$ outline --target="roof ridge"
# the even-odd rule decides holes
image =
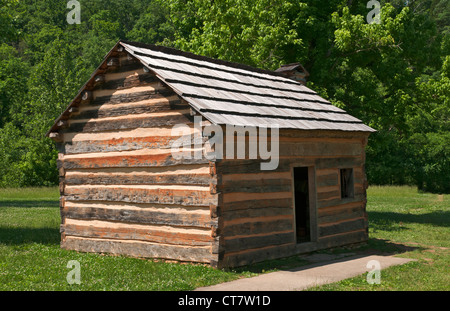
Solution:
[[[216,64],[249,71],[263,74],[267,74],[272,76],[284,78],[291,81],[295,83],[296,81],[287,78],[281,74],[272,70],[264,69],[244,64],[241,63],[223,60],[216,58],[201,55],[190,52],[180,50],[175,48],[158,45],[143,43],[133,41],[123,40],[118,41],[126,44],[133,45],[137,47],[146,48],[154,51],[163,52],[169,54],[173,54],[178,56],[182,56],[193,59],[198,60],[209,62]]]

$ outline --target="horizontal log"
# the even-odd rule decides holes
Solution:
[[[285,199],[289,198],[290,199],[292,198],[292,194],[291,190],[286,192],[277,192],[255,193],[238,192],[230,193],[224,193],[223,196],[223,203],[226,204],[233,202],[244,202],[250,200]]]
[[[205,158],[197,159],[190,159],[183,157],[179,158],[177,155],[175,158],[169,150],[159,150],[158,148],[157,152],[141,154],[139,153],[114,152],[102,154],[102,156],[96,153],[87,154],[83,154],[78,157],[70,157],[66,156],[62,161],[58,160],[66,170],[73,169],[107,168],[134,167],[146,167],[171,166],[185,164],[206,164],[210,162]]]
[[[323,175],[316,175],[316,185],[319,189],[321,187],[334,186],[339,184],[339,174],[337,169],[336,168],[335,172],[329,174]]]
[[[123,71],[115,73],[110,72],[104,75],[105,77],[105,82],[114,81],[118,80],[135,79],[140,75],[144,75],[147,74],[143,71],[142,66],[138,66],[140,67],[138,69],[134,69],[127,71]]]
[[[118,94],[114,94],[98,96],[91,102],[91,105],[97,106],[99,105],[106,104],[111,105],[125,103],[135,102],[152,99],[158,99],[164,98],[170,96],[176,95],[175,92],[170,89],[163,87],[158,87],[160,88],[148,89],[138,92],[135,91],[135,88],[129,89],[130,93],[122,92]],[[132,89],[134,89],[134,92],[131,92]]]
[[[294,232],[290,230],[290,232],[277,233],[273,233],[266,235],[252,236],[227,239],[224,240],[224,249],[228,252],[234,252],[244,250],[259,248],[269,246],[274,246],[282,244],[295,243]]]
[[[260,218],[256,221],[240,223],[228,224],[226,221],[220,234],[226,238],[229,237],[247,235],[254,235],[275,232],[279,232],[291,230],[293,229],[293,218],[289,216],[278,216],[276,217],[266,217],[266,219]]]
[[[343,246],[345,245],[364,242],[368,240],[368,235],[366,229],[361,229],[353,231],[349,232],[345,232],[340,234],[331,235],[323,237],[319,237],[318,244],[321,249],[333,247]]]
[[[67,142],[64,146],[65,154],[73,154],[107,152],[128,151],[148,149],[169,149],[175,146],[181,140],[191,143],[191,148],[204,145],[207,138],[198,137],[195,133],[191,135],[179,136],[159,136],[137,137],[129,137],[108,139],[80,141]],[[183,145],[187,148],[187,143]]]
[[[133,172],[129,173],[97,173],[75,172],[69,171],[65,179],[65,184],[70,185],[146,185],[158,184],[165,185],[201,185],[208,186],[213,180],[208,173],[199,174],[193,173],[164,174],[140,173]]]
[[[75,154],[99,152],[107,152],[126,151],[148,149],[169,149],[179,137],[165,137],[151,136],[149,137],[131,137],[114,139],[104,140],[93,140],[69,142],[65,144],[65,154]]]
[[[210,245],[213,240],[210,236],[209,231],[205,231],[197,229],[193,229],[175,228],[163,226],[142,225],[130,224],[126,224],[92,220],[88,221],[80,220],[67,219],[65,224],[61,226],[61,230],[68,236],[72,236],[96,238],[130,240],[139,240],[156,243],[181,245],[200,246],[205,246]]]
[[[248,180],[229,182],[225,184],[220,184],[217,190],[225,194],[226,193],[240,192],[255,193],[280,192],[286,192],[291,190],[292,180],[283,179],[279,180],[275,179],[265,179],[263,180],[258,180],[246,181]]]
[[[235,174],[222,174],[222,182],[225,184],[230,184],[236,182],[244,182],[242,181],[251,182],[255,181],[259,182],[263,182],[266,180],[278,180],[283,181],[287,180],[291,181],[292,177],[291,172],[281,172],[263,171],[265,172],[242,174],[237,173]]]
[[[107,201],[118,202],[141,203],[172,204],[187,206],[209,206],[211,204],[217,204],[217,195],[210,194],[209,187],[197,186],[108,186],[66,186],[65,189],[66,200],[77,201]]]
[[[268,260],[286,257],[296,254],[295,248],[295,244],[291,243],[279,245],[273,245],[254,249],[250,249],[243,251],[225,253],[223,258],[219,264],[219,267],[237,267],[251,264],[263,261]]]
[[[63,140],[63,135],[57,132],[52,132],[49,134],[49,138],[50,138],[56,142],[62,142]]]
[[[269,162],[269,160],[241,160],[237,159],[233,160],[228,159],[217,162],[217,167],[218,173],[223,175],[230,174],[253,174],[265,172],[261,168],[261,162]],[[276,170],[269,172],[290,172],[291,166],[291,160],[287,159],[280,159]]]
[[[366,198],[367,197],[363,194],[354,194],[356,195],[352,198],[343,198],[345,199],[337,198],[333,198],[326,200],[318,200],[317,203],[318,209],[327,207],[336,206],[348,203],[352,203],[361,202],[361,203],[365,202]]]
[[[72,117],[72,120],[99,118],[114,117],[118,116],[138,114],[160,112],[166,111],[181,110],[189,108],[178,98],[172,96],[167,98],[146,100],[132,103],[111,105],[88,106],[91,109],[84,109],[76,116]]]
[[[120,77],[117,79],[113,79],[107,76],[111,76],[114,74],[107,74],[105,77],[103,82],[98,84],[96,89],[122,89],[134,87],[148,84],[157,82],[161,81],[154,75],[149,73],[143,73],[130,75],[126,77]]]
[[[138,70],[142,68],[142,64],[138,61],[132,61],[132,60],[125,62],[122,59],[120,66],[111,67],[107,67],[105,70],[106,74],[115,73],[128,72],[134,70]]]
[[[335,157],[331,158],[319,158],[315,160],[315,163],[316,169],[342,168],[350,168],[359,167],[363,165],[363,159],[360,157],[339,157],[333,158]]]
[[[120,65],[120,63],[119,58],[112,57],[107,60],[107,66],[109,67],[113,67],[113,68],[121,66]]]
[[[306,156],[357,156],[361,155],[364,150],[360,143],[322,142],[280,142],[279,147],[279,152],[280,156],[299,156],[297,155]]]
[[[241,201],[227,202],[222,205],[222,209],[224,213],[229,211],[231,213],[235,211],[245,210],[249,209],[268,208],[283,208],[281,209],[287,208],[292,209],[293,204],[292,200],[292,196],[289,198],[265,198],[263,197],[259,200],[250,199]]]
[[[151,93],[155,94],[168,89],[159,82],[155,82],[149,84],[123,89],[98,89],[93,92],[94,99],[108,97],[125,96],[129,96],[134,94]]]
[[[211,219],[209,213],[190,211],[183,209],[170,209],[140,208],[134,208],[130,207],[126,208],[108,207],[91,207],[84,204],[82,206],[66,205],[62,212],[66,220],[69,219],[92,220],[113,221],[121,222],[125,223],[142,224],[176,226],[190,227],[209,228],[217,223]]]
[[[98,75],[94,77],[94,87],[98,87],[104,84],[105,82],[105,76],[103,75]]]
[[[355,202],[357,203],[352,203],[336,206],[326,208],[322,208],[318,210],[318,222],[321,226],[321,224],[332,223],[340,221],[358,218],[365,217],[365,209],[363,203],[359,202]]]
[[[178,124],[190,123],[188,110],[179,110],[168,113],[154,113],[135,115],[136,116],[131,115],[116,117],[88,120],[71,120],[69,128],[67,131],[75,132],[79,131],[90,132],[98,132],[131,129],[150,127],[171,126]]]
[[[301,131],[293,129],[280,129],[279,134],[282,137],[309,138],[307,137],[317,139],[317,138],[336,139],[348,139],[357,140],[363,143],[363,140],[369,136],[369,133],[362,132],[344,131],[339,131],[329,130],[331,131],[315,130]]]
[[[84,252],[105,253],[125,255],[134,257],[155,258],[169,259],[183,261],[188,261],[209,263],[213,260],[217,260],[217,256],[210,253],[210,246],[193,247],[191,246],[171,245],[138,241],[122,240],[100,239],[73,237],[68,236],[61,244],[61,248]]]
[[[221,216],[224,221],[231,221],[239,219],[250,218],[263,217],[278,216],[282,216],[293,215],[293,207],[288,205],[283,207],[269,207],[261,206],[254,208],[249,208],[237,210],[229,211],[229,210],[221,213]]]
[[[324,236],[337,234],[347,232],[358,230],[365,229],[367,228],[367,224],[366,219],[362,218],[356,218],[358,219],[345,220],[330,224],[323,224],[319,225],[319,236],[322,237]]]
[[[322,201],[326,200],[339,199],[341,198],[341,193],[340,189],[336,189],[334,190],[322,192],[317,192],[317,196],[316,194],[317,200]]]
[[[166,127],[140,128],[133,129],[127,130],[121,130],[99,133],[66,132],[65,131],[64,138],[65,142],[72,143],[78,141],[88,141],[107,140],[127,138],[141,138],[155,136],[159,137],[172,136],[173,128],[171,125]],[[189,127],[191,131],[189,133],[186,127],[186,133],[180,133],[175,131],[176,136],[183,134],[185,135],[194,133],[195,131],[193,123],[189,122],[190,123],[183,124]]]

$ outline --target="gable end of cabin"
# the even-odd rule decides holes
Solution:
[[[195,134],[190,106],[139,61],[123,49],[120,45],[116,45],[49,132],[48,136],[56,141],[59,150],[58,165],[60,180],[61,242],[62,248],[86,252],[122,254],[138,257],[160,258],[208,263],[216,267],[218,259],[218,241],[215,237],[218,219],[211,211],[217,210],[217,196],[214,192],[216,179],[210,168],[213,164],[203,158],[199,160],[173,157],[170,147],[174,141],[181,138],[181,134],[172,132],[173,125],[184,124],[192,130],[182,135],[190,139]]]

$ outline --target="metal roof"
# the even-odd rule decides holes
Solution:
[[[202,115],[212,123],[221,125],[258,126],[268,126],[276,124],[281,128],[311,130],[333,130],[375,132],[360,120],[350,115],[321,97],[315,92],[300,83],[284,77],[280,74],[234,63],[230,63],[168,48],[125,41],[120,41],[121,45],[144,65],[154,72],[157,76]]]

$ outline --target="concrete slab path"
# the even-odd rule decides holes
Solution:
[[[374,260],[378,262],[381,270],[394,265],[400,265],[412,261],[412,259],[402,258],[391,256],[369,255],[360,255],[356,256],[346,257],[330,261],[326,261],[316,260],[317,262],[311,265],[303,266],[295,269],[273,272],[254,277],[236,280],[207,287],[197,288],[196,291],[297,291],[306,289],[311,287],[335,282],[360,275],[378,268],[375,266],[367,266],[369,262]],[[383,277],[381,271],[381,282]]]

